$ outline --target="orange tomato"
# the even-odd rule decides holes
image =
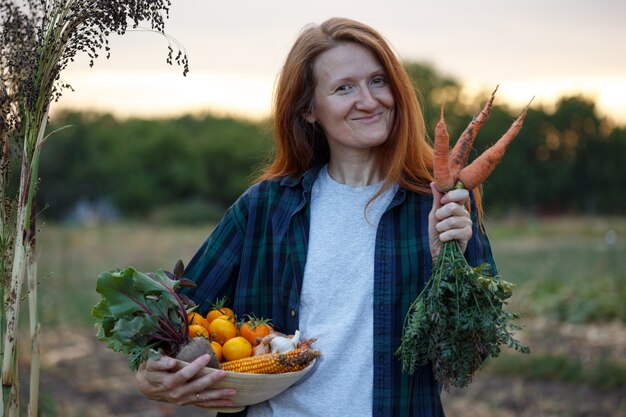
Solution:
[[[198,324],[190,324],[188,330],[189,328],[189,333],[190,337],[204,337],[208,338],[209,337],[209,333],[207,329],[203,326]]]
[[[229,315],[224,314],[215,318],[222,319],[223,319],[231,322],[236,325],[237,325],[237,321],[235,316],[233,315]]]
[[[222,307],[218,309],[213,309],[209,311],[206,317],[206,319],[209,323],[215,319],[224,315],[230,317],[234,316],[234,313],[232,309],[226,307]]]
[[[270,333],[272,329],[265,321],[253,320],[249,320],[242,324],[239,329],[240,335],[250,342],[253,346],[257,337],[262,338],[266,336]]]
[[[209,323],[219,316],[225,315],[230,316],[234,316],[234,311],[226,306],[227,298],[225,297],[216,300],[212,305],[211,310],[207,313],[206,318],[209,322]]]
[[[208,328],[209,322],[200,314],[196,312],[192,312],[187,315],[188,325],[196,324],[205,327],[208,331]]]
[[[252,352],[252,346],[249,341],[242,337],[238,336],[228,340],[222,347],[222,353],[224,360],[229,361],[245,358],[251,356]]]
[[[234,337],[237,336],[237,328],[235,324],[228,320],[217,318],[210,322],[209,327],[209,332],[211,340],[217,341],[219,343],[223,345],[225,342]]]
[[[214,341],[211,341],[213,342],[210,342],[217,359],[220,363],[223,359],[222,351],[222,347],[218,342]]]

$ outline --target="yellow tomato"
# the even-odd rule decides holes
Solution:
[[[251,356],[252,352],[252,345],[244,337],[238,336],[230,339],[222,345],[222,353],[224,360],[229,361],[245,358]]]
[[[217,341],[219,343],[223,345],[225,342],[234,337],[237,336],[237,327],[231,321],[220,318],[216,318],[210,322],[209,327],[209,332],[211,340]]]
[[[223,359],[222,350],[222,346],[217,342],[212,340],[211,345],[218,361],[221,362]]]
[[[224,314],[226,315],[222,315],[216,318],[221,319],[223,319],[231,322],[236,325],[237,325],[237,321],[235,316],[233,315],[228,315]]]
[[[189,333],[190,337],[204,337],[208,338],[209,337],[209,333],[207,329],[203,326],[198,324],[192,324],[190,325],[189,326]]]
[[[188,325],[194,325],[192,324],[200,325],[204,327],[208,330],[209,322],[200,314],[196,312],[190,312],[187,317],[188,321]]]
[[[215,319],[222,316],[233,317],[234,313],[232,309],[226,307],[222,307],[220,308],[215,308],[209,311],[206,317],[206,319],[209,323],[213,321]]]
[[[207,312],[206,318],[209,322],[209,323],[218,317],[225,315],[230,316],[234,316],[234,311],[230,308],[226,307],[227,300],[226,296],[222,298],[218,298],[215,302],[212,303],[212,307],[208,313]]]

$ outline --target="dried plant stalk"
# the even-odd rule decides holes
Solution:
[[[131,2],[120,0],[0,0],[0,145],[0,181],[2,181],[0,233],[2,293],[4,308],[1,325],[2,379],[3,389],[0,407],[3,416],[20,414],[17,399],[16,347],[19,304],[26,271],[28,278],[33,358],[31,378],[32,385],[29,411],[33,416],[37,416],[38,386],[38,329],[36,303],[36,270],[34,210],[33,205],[37,189],[39,160],[51,103],[59,98],[67,84],[60,82],[61,73],[80,51],[89,55],[91,66],[102,50],[109,56],[108,37],[112,34],[124,35],[130,26],[136,29],[141,22],[149,23],[151,30],[164,34],[164,22],[169,13],[170,0],[138,0]],[[21,165],[18,194],[13,218],[11,198],[6,194],[9,175],[10,141],[19,137],[21,152]],[[166,62],[181,65],[185,75],[188,70],[187,57],[180,45],[166,35],[169,43]]]

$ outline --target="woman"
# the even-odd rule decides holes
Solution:
[[[269,317],[279,330],[292,335],[297,328],[307,337],[315,337],[322,354],[310,376],[273,400],[247,409],[247,416],[291,416],[310,415],[339,416],[443,416],[438,387],[429,366],[420,367],[414,375],[402,374],[400,362],[394,356],[401,336],[403,320],[409,306],[429,278],[433,257],[438,254],[441,242],[456,238],[472,264],[493,262],[488,241],[464,206],[471,199],[467,190],[454,190],[443,196],[432,187],[432,149],[427,140],[422,114],[409,78],[385,40],[374,29],[352,20],[335,18],[302,31],[286,59],[276,89],[274,121],[277,152],[274,160],[258,181],[237,200],[190,262],[185,275],[199,285],[189,294],[205,313],[214,299],[227,295],[236,313]],[[222,373],[188,382],[209,360],[203,356],[175,374],[167,372],[174,365],[172,359],[149,360],[137,373],[138,387],[149,398],[181,404],[228,407],[233,390],[210,388]]]

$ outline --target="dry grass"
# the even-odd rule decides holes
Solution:
[[[178,259],[186,263],[208,235],[213,226],[197,227],[180,227],[123,223],[110,225],[91,227],[67,227],[59,225],[43,225],[38,240],[41,302],[41,320],[44,326],[64,324],[80,324],[85,325],[93,322],[90,315],[90,309],[99,300],[95,290],[96,279],[99,273],[107,270],[132,266],[143,271],[153,271],[159,268],[171,270]]]

